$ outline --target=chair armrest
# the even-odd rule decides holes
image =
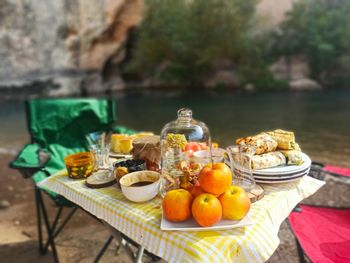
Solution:
[[[29,177],[36,172],[43,168],[47,162],[50,158],[50,156],[48,152],[42,150],[38,144],[28,144],[24,146],[24,147],[19,153],[15,159],[10,163],[10,167],[14,169],[18,169],[25,177]]]
[[[302,212],[302,209],[299,204],[297,205],[293,208],[292,212]]]

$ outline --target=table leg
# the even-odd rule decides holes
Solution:
[[[144,253],[144,247],[142,246],[140,246],[138,250],[136,258],[135,263],[142,263],[142,257]]]
[[[102,220],[101,220],[102,222],[107,228],[110,232],[113,237],[117,240],[119,244],[124,250],[128,255],[133,262],[141,262],[144,249],[142,246],[142,251],[140,254],[140,248],[137,255],[136,256],[129,246],[126,240],[124,239],[119,231],[112,227],[107,223]],[[134,261],[138,259],[140,261]]]

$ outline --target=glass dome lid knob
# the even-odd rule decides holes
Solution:
[[[181,120],[188,121],[192,119],[192,110],[188,108],[183,108],[179,109],[177,113],[178,115],[178,119]]]

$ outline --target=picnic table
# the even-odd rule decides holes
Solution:
[[[169,262],[264,262],[272,255],[279,245],[278,233],[281,224],[299,202],[316,192],[325,182],[306,176],[294,182],[279,184],[264,184],[265,196],[260,200],[252,204],[249,214],[253,224],[248,226],[226,230],[181,232],[177,231],[161,231],[160,224],[162,215],[161,198],[157,197],[147,203],[134,203],[127,200],[116,185],[99,189],[92,189],[87,187],[84,180],[70,179],[65,169],[41,182],[39,186],[58,193],[96,217],[104,221],[111,228],[122,233],[139,244],[145,249]]]

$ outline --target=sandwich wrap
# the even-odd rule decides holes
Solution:
[[[240,138],[236,140],[236,144],[243,146],[243,150],[244,150],[244,146],[247,146],[255,148],[255,150],[254,154],[258,155],[274,151],[276,150],[278,144],[271,136],[266,133],[260,133],[260,134],[243,138]]]
[[[301,165],[303,162],[302,158],[301,151],[297,150],[281,150],[278,152],[280,152],[285,156],[287,160],[287,164],[290,165]]]
[[[292,150],[296,149],[295,137],[293,132],[278,129],[273,131],[267,132],[278,144],[278,149],[287,150]]]
[[[268,168],[275,167],[281,165],[285,165],[286,163],[286,157],[280,152],[271,152],[269,153],[262,154],[260,155],[256,155],[252,156],[252,169],[255,170],[263,169]]]

